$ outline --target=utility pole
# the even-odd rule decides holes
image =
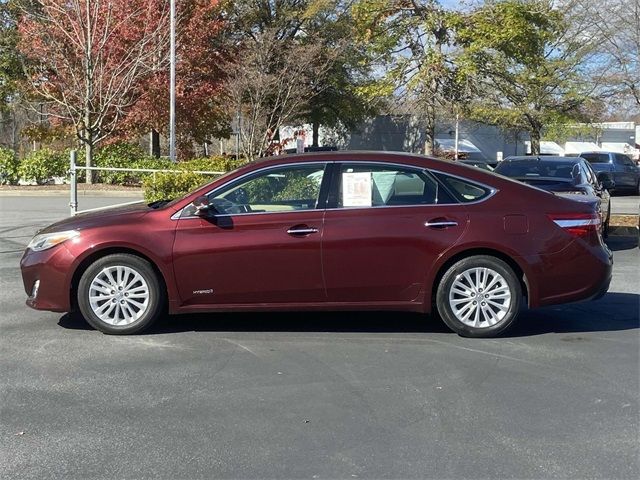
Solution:
[[[176,153],[176,143],[175,98],[175,87],[176,47],[176,34],[175,29],[176,25],[175,10],[175,0],[170,0],[170,120],[169,156],[172,162],[177,162]]]
[[[456,113],[455,126],[455,136],[454,155],[454,159],[457,161],[459,158],[459,115],[460,114]]]

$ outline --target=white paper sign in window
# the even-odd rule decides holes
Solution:
[[[372,183],[371,172],[346,172],[342,174],[342,207],[371,206],[372,204]]]

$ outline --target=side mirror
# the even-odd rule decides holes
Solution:
[[[615,186],[615,182],[612,177],[610,173],[606,172],[602,172],[598,173],[597,178],[600,183],[602,187],[608,190],[612,190]]]
[[[192,203],[195,210],[195,215],[202,216],[206,216],[212,207],[212,206],[209,202],[208,196],[204,195],[196,197]]]

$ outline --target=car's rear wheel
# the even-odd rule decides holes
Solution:
[[[519,280],[509,265],[496,257],[484,255],[477,255],[464,258],[450,266],[444,274],[437,289],[436,302],[438,312],[446,325],[461,336],[470,337],[493,337],[503,332],[513,324],[520,310],[522,291]]]
[[[132,254],[112,254],[101,258],[89,266],[80,279],[77,294],[79,308],[86,321],[99,331],[110,334],[131,334],[140,332],[151,325],[158,317],[162,311],[163,299],[161,287],[156,274],[149,262]]]

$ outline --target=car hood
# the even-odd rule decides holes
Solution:
[[[133,204],[107,208],[95,211],[77,214],[76,216],[70,217],[52,224],[37,233],[48,233],[69,230],[81,230],[97,226],[106,226],[121,222],[125,218],[129,220],[137,217],[141,217],[153,210],[144,202],[140,201]]]

